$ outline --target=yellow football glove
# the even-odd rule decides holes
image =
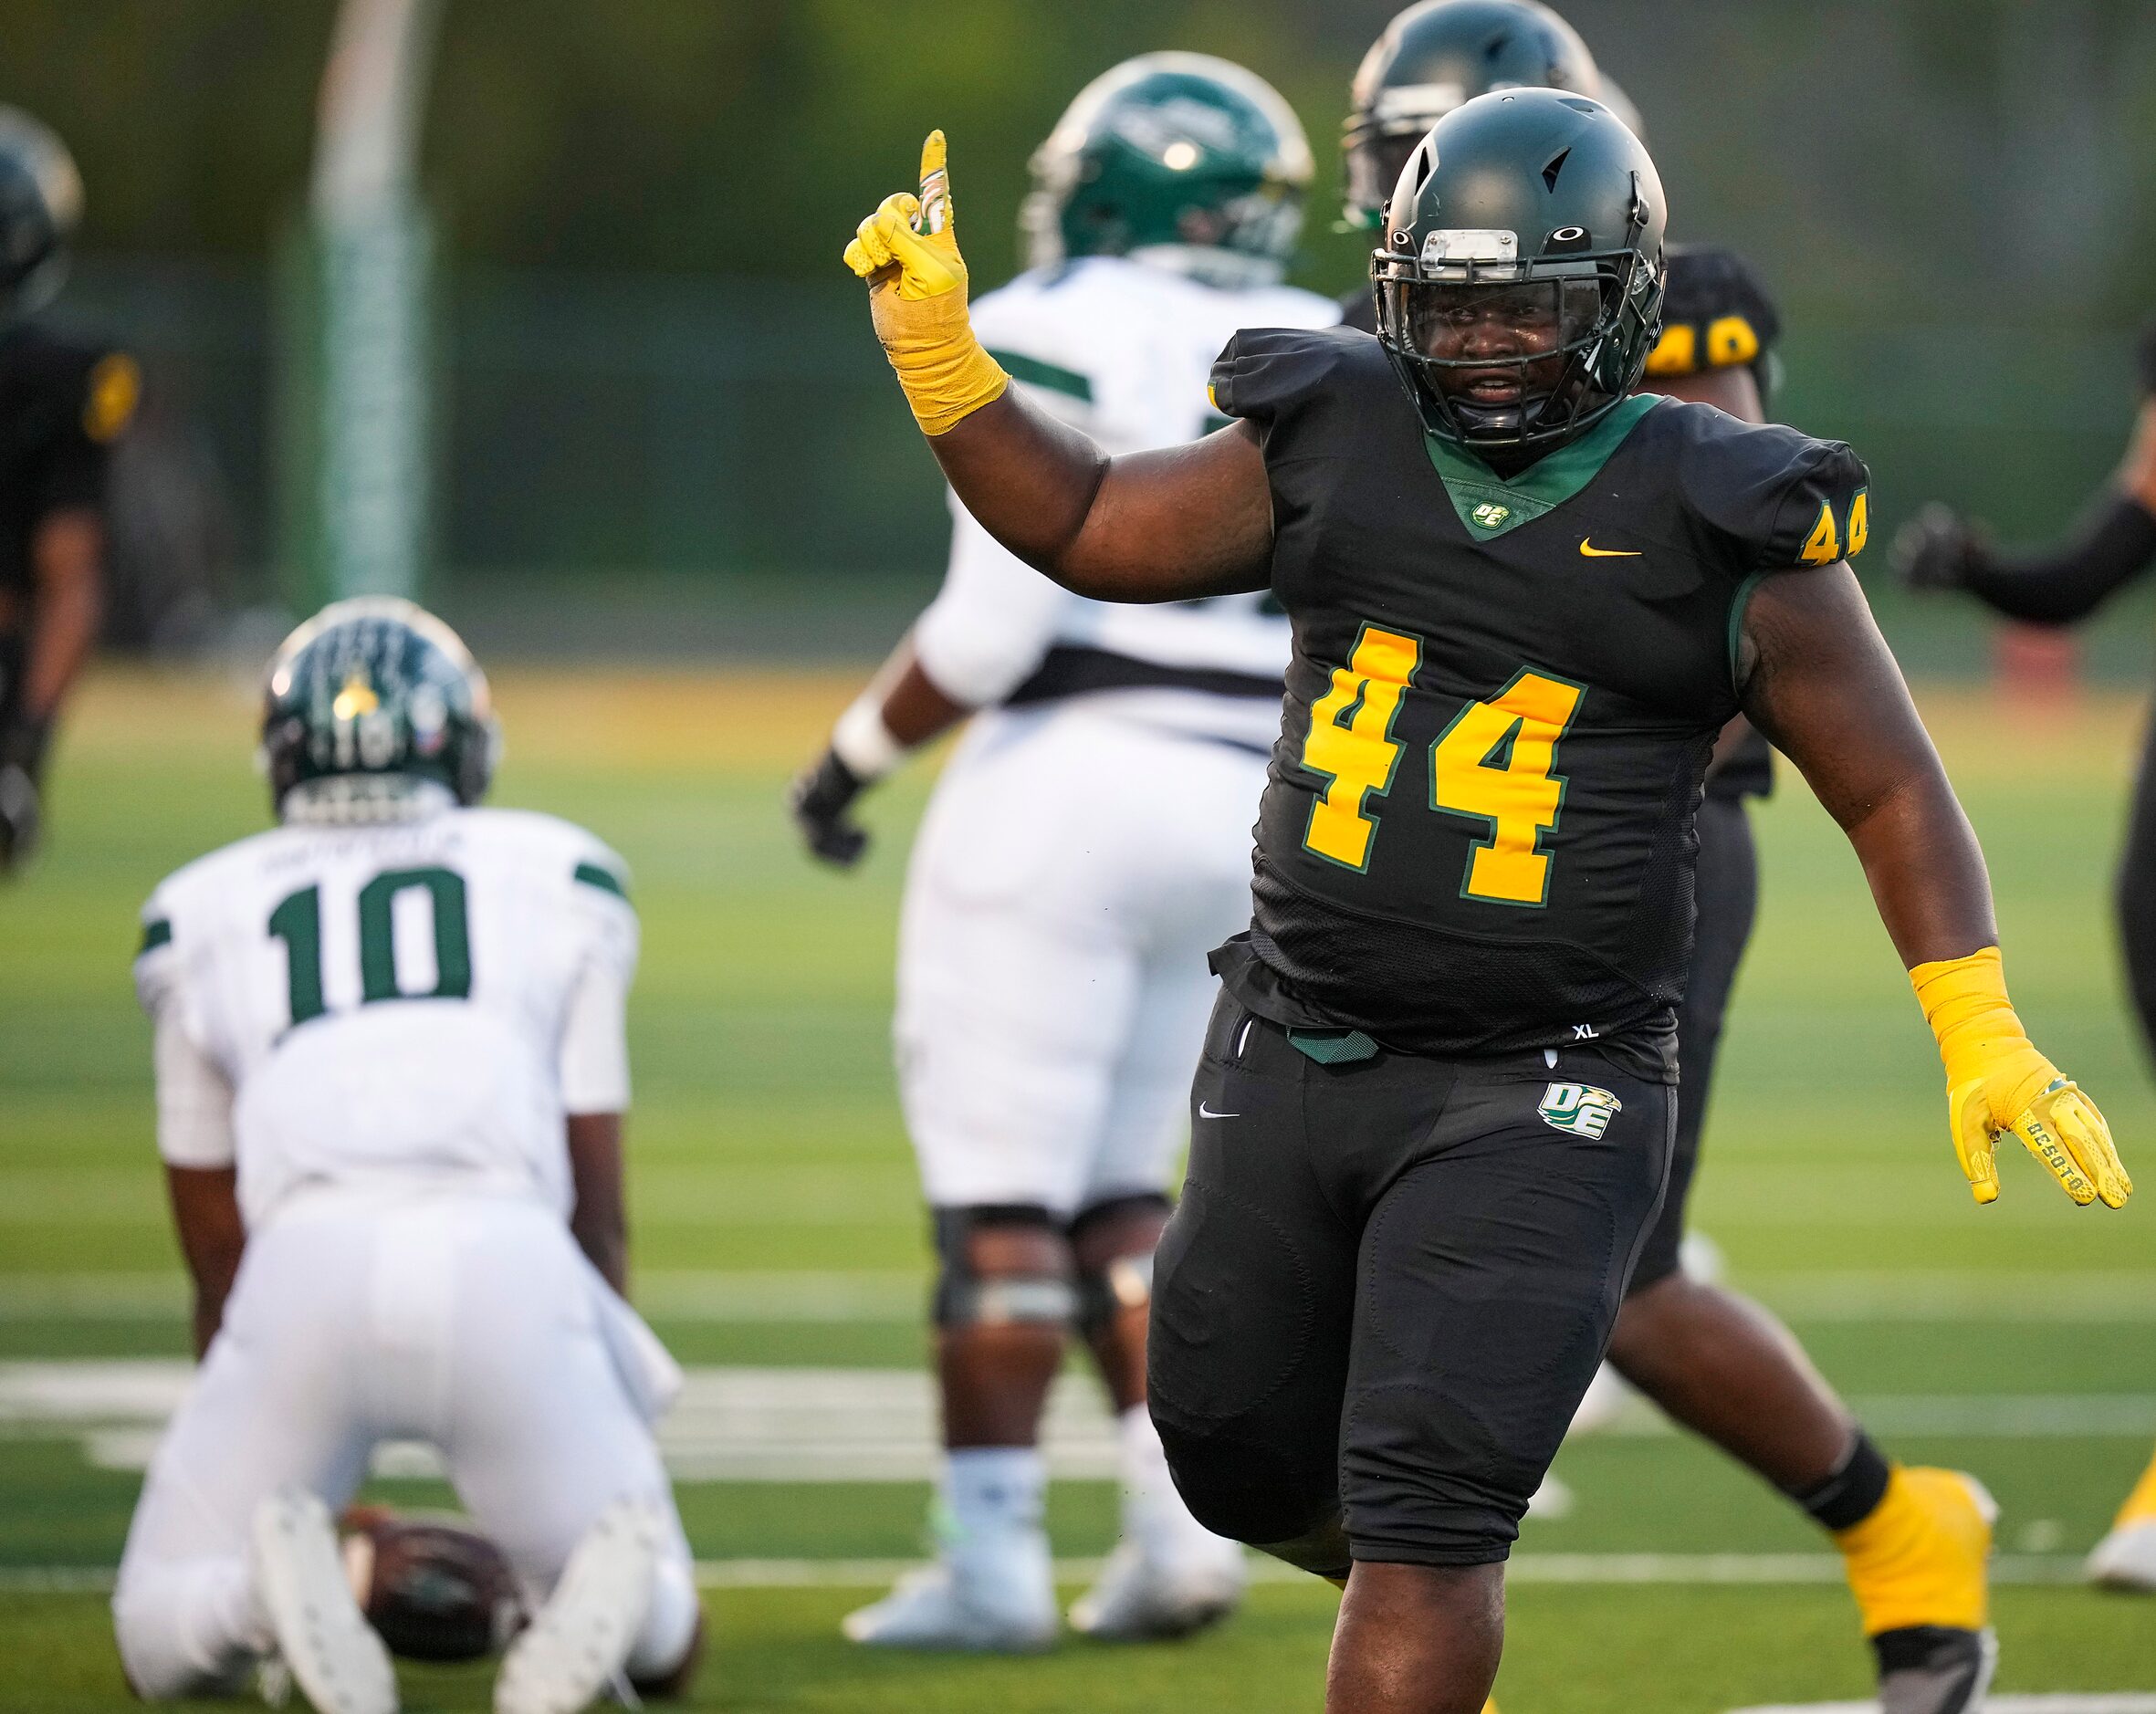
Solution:
[[[1909,972],[1918,998],[1938,1041],[1948,1081],[1950,1126],[1958,1158],[1978,1204],[1992,1203],[1999,1195],[1995,1146],[2001,1134],[2012,1134],[2051,1171],[2074,1203],[2123,1207],[2132,1188],[2101,1113],[2031,1044],[2006,996],[1999,949],[1992,946],[1965,957],[1922,964]]]
[[[925,434],[937,436],[1005,392],[1010,379],[977,340],[966,312],[968,271],[957,246],[943,132],[930,132],[921,154],[919,193],[894,193],[861,225],[843,255],[846,265],[869,284],[874,327]]]

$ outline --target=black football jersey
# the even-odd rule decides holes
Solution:
[[[1764,282],[1736,253],[1713,246],[1672,246],[1667,250],[1663,332],[1649,360],[1648,378],[1675,376],[1733,363],[1753,368],[1764,395],[1781,330],[1779,313]],[[1764,735],[1748,726],[1719,765],[1711,769],[1705,789],[1711,796],[1733,798],[1770,795],[1773,788],[1773,750]],[[1375,301],[1366,285],[1340,298],[1343,325],[1376,333]]]
[[[30,580],[30,540],[40,520],[56,510],[102,505],[110,448],[133,415],[140,393],[140,371],[127,354],[53,330],[37,322],[17,322],[0,330],[0,591],[23,590]]]
[[[1865,467],[1847,447],[1649,394],[1626,400],[1590,433],[1508,480],[1458,449],[1427,438],[1379,344],[1366,333],[1337,329],[1244,331],[1229,343],[1212,374],[1216,404],[1258,429],[1272,487],[1275,527],[1272,583],[1295,630],[1285,715],[1258,825],[1252,930],[1216,956],[1224,979],[1251,1009],[1293,1026],[1354,1029],[1409,1052],[1477,1056],[1595,1040],[1644,1075],[1672,1076],[1673,1008],[1690,968],[1695,812],[1714,737],[1738,708],[1732,657],[1745,598],[1760,576],[1837,560],[1861,547],[1868,526]]]

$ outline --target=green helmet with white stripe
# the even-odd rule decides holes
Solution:
[[[472,805],[484,796],[499,754],[500,739],[487,679],[459,637],[445,623],[408,600],[362,596],[330,605],[290,634],[270,664],[265,691],[260,760],[280,820],[316,822],[401,820],[444,801]]]
[[[1307,140],[1291,108],[1271,86],[1246,69],[1215,57],[1161,51],[1125,60],[1082,90],[1031,160],[1033,188],[1020,210],[1021,244],[1028,267],[1050,267],[1085,256],[1128,256],[1225,287],[1270,283],[1280,278],[1297,242],[1313,168]]]

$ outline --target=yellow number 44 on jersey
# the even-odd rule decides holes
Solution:
[[[1460,887],[1464,897],[1533,908],[1547,901],[1551,857],[1538,849],[1541,836],[1556,825],[1565,782],[1552,772],[1556,745],[1575,715],[1584,687],[1523,669],[1494,698],[1467,704],[1431,747],[1431,807],[1488,822],[1489,836],[1475,848]],[[1365,625],[1346,665],[1334,670],[1330,689],[1313,706],[1301,764],[1328,782],[1313,805],[1303,844],[1316,855],[1359,872],[1366,869],[1376,826],[1367,811],[1368,798],[1390,791],[1402,747],[1391,733],[1421,653],[1418,638]]]
[[[1389,791],[1402,747],[1391,738],[1392,728],[1420,654],[1420,643],[1415,638],[1365,624],[1346,666],[1335,669],[1329,692],[1314,704],[1301,765],[1328,780],[1313,808],[1303,843],[1315,854],[1359,872],[1366,868],[1376,823],[1364,812],[1367,797]]]
[[[1581,686],[1523,669],[1495,698],[1468,704],[1432,746],[1432,808],[1488,821],[1489,837],[1474,850],[1461,887],[1462,896],[1513,905],[1541,906],[1547,898],[1552,857],[1537,848],[1542,835],[1557,824],[1565,782],[1552,773],[1556,744],[1570,725],[1584,694]]]

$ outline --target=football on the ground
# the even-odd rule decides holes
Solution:
[[[401,1517],[385,1508],[358,1507],[345,1512],[344,1562],[360,1608],[393,1656],[432,1663],[472,1660],[498,1653],[525,1621],[524,1608],[508,1561],[492,1542],[456,1521],[436,1517]]]

